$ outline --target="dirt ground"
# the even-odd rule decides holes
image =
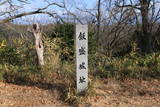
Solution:
[[[95,95],[92,96],[87,98],[86,101],[79,105],[81,107],[160,107],[160,80],[155,80],[157,79],[147,81],[141,80],[129,80],[119,81],[111,79],[105,79],[107,80],[97,81],[95,85],[94,84]],[[0,107],[65,107],[69,106],[60,100],[58,100],[59,95],[57,91],[55,90],[49,90],[40,88],[33,86],[23,86],[6,83],[0,82]]]
[[[96,93],[100,94],[94,98],[89,98],[89,102],[91,102],[91,107],[160,107],[160,80],[141,81],[139,80],[124,80],[123,82],[121,81],[109,80],[105,80],[104,79],[103,84],[101,82],[97,82],[96,89]]]
[[[64,106],[63,102],[57,100],[57,93],[56,91],[46,90],[31,86],[22,86],[16,85],[5,83],[0,83],[0,107],[62,107]]]

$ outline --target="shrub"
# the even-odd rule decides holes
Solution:
[[[1,60],[0,64],[3,64],[8,63],[14,65],[21,63],[20,62],[20,56],[19,58],[20,55],[17,51],[16,47],[12,46],[8,46],[5,42],[6,41],[2,41],[0,44],[1,44],[0,49],[0,56]]]
[[[138,78],[142,79],[149,78],[159,78],[160,76],[160,53],[155,53],[144,55],[143,56],[138,53],[136,47],[136,46],[134,43],[131,53],[128,54],[122,57],[107,57],[106,55],[98,53],[91,57],[90,60],[90,69],[92,72],[94,76],[99,77],[105,78],[112,77],[120,79],[129,78]]]
[[[4,72],[0,71],[0,81],[3,81],[4,79]]]
[[[66,60],[73,60],[74,50],[74,24],[68,23],[64,23],[66,24],[57,24],[55,27],[55,31],[54,35],[52,35],[53,38],[57,38],[57,37],[61,39],[60,43],[59,41],[60,51],[60,57],[63,61]]]

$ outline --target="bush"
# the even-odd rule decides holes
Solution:
[[[0,81],[3,81],[4,79],[4,72],[0,71]]]
[[[2,41],[0,44],[1,44],[0,49],[0,56],[1,60],[0,64],[3,64],[8,63],[14,65],[21,63],[20,62],[20,56],[19,58],[20,54],[17,52],[16,47],[6,45],[5,41]]]
[[[135,45],[132,49],[131,53],[122,57],[107,57],[106,55],[98,53],[91,57],[90,60],[90,70],[91,70],[93,75],[97,77],[105,78],[112,77],[120,79],[127,78],[138,78],[142,79],[147,78],[159,78],[160,76],[160,53],[157,52],[157,53],[148,54],[143,56],[139,54],[136,50]]]
[[[64,24],[57,24],[55,27],[55,31],[54,35],[52,35],[53,38],[57,38],[57,37],[61,39],[61,42],[59,42],[60,50],[60,57],[62,61],[69,60],[73,60],[74,52],[74,24],[66,23]]]

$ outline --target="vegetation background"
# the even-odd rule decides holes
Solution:
[[[126,92],[126,87],[123,83],[129,82],[135,84],[131,87],[140,91],[136,91],[140,95],[145,95],[149,93],[154,96],[160,95],[160,88],[155,88],[152,92],[146,91],[144,87],[136,81],[148,81],[154,84],[153,80],[159,81],[160,77],[160,9],[155,7],[160,3],[155,0],[136,0],[136,2],[124,0],[111,0],[107,1],[99,0],[96,3],[96,9],[76,8],[81,13],[86,12],[87,14],[84,19],[78,16],[78,13],[73,13],[62,1],[62,5],[57,2],[46,2],[49,4],[45,7],[29,12],[16,13],[18,2],[26,4],[27,0],[14,2],[12,1],[0,2],[0,7],[7,3],[9,4],[11,10],[7,11],[1,11],[2,20],[0,22],[0,81],[6,83],[10,83],[25,86],[35,86],[42,89],[51,90],[55,89],[58,90],[60,100],[68,104],[77,105],[85,101],[88,97],[97,96],[100,91],[95,91],[99,88],[96,88],[98,81],[104,85],[106,81],[118,81],[118,83],[123,90],[119,91]],[[89,86],[87,91],[79,94],[76,91],[75,62],[75,49],[74,44],[75,24],[77,23],[88,24],[89,26]],[[45,63],[42,67],[38,63],[38,59],[35,47],[35,40],[33,35],[26,30],[33,25],[31,24],[19,24],[14,22],[13,20],[20,17],[39,13],[43,14],[47,14],[55,18],[54,22],[47,24],[41,24],[42,32],[42,39],[44,46],[44,57]],[[45,9],[55,5],[66,10],[67,16],[63,15],[59,16],[56,12],[56,17],[52,15],[55,14]],[[140,90],[136,86],[137,84],[142,87]],[[148,88],[153,87],[148,84]],[[105,86],[106,90],[111,90],[106,87]],[[155,102],[155,106],[159,105]],[[8,13],[14,15],[7,15]],[[101,9],[105,7],[105,10]]]

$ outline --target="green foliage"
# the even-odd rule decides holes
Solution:
[[[36,56],[34,51],[34,47],[33,43],[30,43],[24,40],[17,38],[16,37],[13,41],[14,44],[10,45],[4,40],[0,41],[0,60],[1,58],[0,65],[0,78],[3,78],[4,81],[12,82],[15,83],[19,81],[23,82],[21,81],[27,78],[24,77],[24,76],[29,73],[32,72],[36,72],[38,69],[36,65]]]
[[[61,40],[60,45],[59,43],[61,49],[60,50],[60,56],[62,60],[73,60],[74,50],[74,25],[69,23],[64,23],[66,24],[57,24],[55,28],[55,34],[52,36],[55,37],[61,38]]]
[[[19,62],[20,57],[19,59],[19,54],[16,49],[15,47],[6,45],[6,42],[4,41],[3,40],[0,44],[1,44],[0,49],[0,56],[1,60],[0,64],[8,63],[14,65],[21,62]]]
[[[33,43],[25,43],[25,41],[20,39],[14,39],[13,42],[14,44],[11,46],[6,43],[6,41],[4,41],[0,42],[1,46],[0,47],[0,56],[1,60],[0,64],[5,64],[18,65],[20,66],[21,65],[33,64],[34,66],[36,63],[36,59],[35,61],[36,55],[36,54]]]
[[[0,71],[0,81],[3,81],[4,79],[4,72]]]
[[[44,41],[44,50],[45,48],[44,52],[44,56],[45,64],[43,68],[43,70],[48,71],[58,71],[60,67],[60,60],[61,62],[60,55],[60,45],[59,45],[61,42],[62,41],[61,38],[53,38],[45,37],[43,41]]]
[[[95,54],[98,50],[98,44],[96,40],[94,34],[95,36],[94,32],[90,31],[88,33],[88,45],[89,53],[90,55]]]
[[[133,47],[131,53],[122,57],[108,57],[102,54],[96,54],[90,59],[90,63],[93,65],[90,65],[90,68],[94,76],[98,77],[109,78],[107,77],[112,77],[121,79],[126,78],[141,78],[141,79],[150,77],[155,78],[159,78],[160,76],[160,68],[159,70],[160,62],[160,53],[154,53],[146,55],[143,56],[137,53],[136,43],[132,43]]]

